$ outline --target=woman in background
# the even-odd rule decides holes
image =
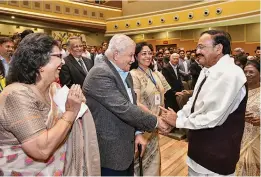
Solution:
[[[248,90],[248,98],[246,110],[246,119],[244,132],[241,145],[240,159],[237,166],[236,173],[239,176],[260,176],[260,66],[258,62],[254,60],[248,61],[244,69],[245,74],[247,78]]]
[[[135,55],[135,61],[132,66],[131,74],[133,79],[134,86],[134,90],[137,96],[137,105],[143,110],[155,115],[160,115],[160,110],[159,106],[164,106],[164,95],[166,91],[170,89],[169,85],[162,74],[160,72],[152,70],[152,55],[153,47],[145,42],[136,44]],[[159,141],[158,132],[155,132],[149,133],[145,133],[144,136],[148,141],[148,144],[145,150],[143,158],[143,176],[160,176],[160,158]],[[137,158],[134,164],[135,174],[138,175],[139,173],[139,164]]]

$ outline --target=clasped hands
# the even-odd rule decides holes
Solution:
[[[166,109],[163,107],[159,106],[162,111],[162,112],[161,116],[156,117],[158,118],[158,124],[157,128],[158,128],[160,134],[167,135],[176,125],[177,114],[176,113],[173,109],[170,108]]]

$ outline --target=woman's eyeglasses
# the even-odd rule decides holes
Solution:
[[[59,58],[62,59],[62,54],[50,54],[50,56],[54,56]]]

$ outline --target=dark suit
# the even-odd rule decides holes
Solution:
[[[62,86],[65,85],[66,85],[70,88],[73,84],[78,84],[82,86],[83,83],[86,76],[86,74],[81,66],[74,57],[71,54],[64,58],[65,62],[65,63],[62,67],[60,74],[60,82]],[[82,57],[82,59],[88,71],[93,67],[93,63],[91,60],[84,57]]]
[[[194,89],[196,83],[198,79],[200,73],[202,69],[196,61],[193,61],[192,63],[191,61],[190,72],[192,76],[192,88]]]
[[[135,130],[150,131],[154,130],[157,121],[155,116],[144,112],[136,105],[136,97],[134,92],[132,79],[129,73],[128,85],[131,90],[134,104],[131,103],[123,82],[118,72],[109,60],[105,56],[104,59],[100,64],[93,67],[86,78],[83,85],[83,92],[86,97],[88,106],[93,116],[95,122],[99,146],[101,160],[102,174],[103,176],[103,168],[107,168],[119,171],[127,170],[133,164],[134,156],[134,148]],[[118,175],[116,174],[108,173],[105,175]]]
[[[171,89],[165,93],[165,105],[166,107],[170,107],[176,111],[176,112],[180,109],[177,102],[176,98],[175,93],[178,92],[182,91],[184,88],[182,82],[180,78],[179,67],[177,67],[177,71],[178,77],[176,75],[172,66],[171,66],[169,62],[168,65],[162,69],[162,73],[171,87]]]

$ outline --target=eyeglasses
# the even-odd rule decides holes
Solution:
[[[83,47],[83,45],[76,45],[71,47],[74,49],[79,48],[81,48]]]
[[[50,54],[50,56],[54,56],[59,58],[62,59],[62,54]]]
[[[197,44],[196,50],[201,49],[199,50],[203,50],[205,48],[212,48],[216,46],[216,45],[211,46],[207,46],[200,44],[198,46]]]

